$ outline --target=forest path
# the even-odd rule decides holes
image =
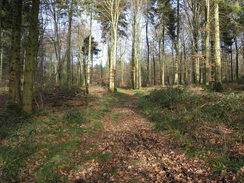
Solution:
[[[95,154],[99,154],[101,158],[89,160],[82,169],[73,173],[72,177],[76,177],[76,182],[132,182],[195,182],[218,182],[216,178],[210,173],[210,169],[206,168],[206,164],[202,161],[198,159],[190,159],[186,157],[183,151],[171,145],[170,137],[155,131],[152,124],[140,114],[136,110],[137,97],[135,96],[133,91],[127,90],[120,90],[118,102],[111,108],[111,112],[106,115],[100,120],[104,127],[99,138],[96,141],[97,146]]]

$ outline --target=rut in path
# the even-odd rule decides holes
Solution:
[[[223,182],[224,178],[228,183],[228,180],[223,177],[216,177],[212,175],[210,170],[203,161],[196,159],[190,159],[185,156],[183,151],[171,145],[169,137],[163,135],[155,131],[151,123],[136,111],[136,97],[132,95],[122,95],[118,104],[116,104],[111,113],[105,116],[102,120],[104,130],[98,143],[98,152],[105,154],[109,154],[112,156],[106,161],[101,162],[92,160],[73,175],[77,178],[76,183],[89,182],[93,183],[98,182],[150,182]],[[117,115],[116,120],[112,117]]]

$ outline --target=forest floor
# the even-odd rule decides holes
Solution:
[[[61,103],[60,105],[43,110],[30,119],[6,130],[0,140],[0,182],[36,182],[40,183],[53,182],[89,183],[100,182],[132,182],[130,183],[142,182],[240,182],[244,172],[244,168],[239,167],[239,171],[235,172],[223,170],[218,173],[214,172],[212,168],[205,159],[194,156],[187,156],[186,150],[172,142],[172,135],[168,133],[163,133],[155,128],[155,126],[146,115],[141,112],[138,108],[141,93],[137,91],[119,89],[118,93],[112,94],[107,93],[106,90],[98,87],[92,87],[91,94],[87,97],[75,97]],[[145,89],[143,93],[149,93]]]

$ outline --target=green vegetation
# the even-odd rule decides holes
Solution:
[[[235,147],[244,140],[243,135],[244,126],[243,123],[243,117],[244,111],[242,107],[244,100],[243,96],[232,93],[210,93],[202,92],[198,93],[186,88],[169,88],[167,89],[154,90],[149,94],[139,94],[138,108],[144,115],[154,122],[157,130],[172,136],[173,142],[186,150],[186,155],[194,157],[200,157],[206,160],[216,172],[220,172],[225,169],[237,171],[244,165],[244,160],[239,149]]]
[[[89,138],[98,138],[99,134],[95,135],[91,135],[95,131],[103,130],[103,125],[100,121],[105,114],[110,113],[112,107],[120,97],[118,93],[113,95],[109,94],[106,94],[100,97],[87,96],[85,106],[75,106],[74,104],[66,102],[58,108],[47,108],[41,111],[34,116],[23,116],[22,114],[10,115],[10,111],[2,111],[0,115],[1,138],[5,144],[1,144],[0,153],[0,175],[1,183],[26,181],[42,183],[50,182],[67,182],[67,177],[63,175],[78,167],[87,161],[95,159],[101,162],[106,161],[112,157],[112,153],[106,153],[96,152],[96,150],[87,155],[83,155],[82,137],[89,134]],[[90,144],[88,145],[96,147],[96,144]],[[80,155],[76,153],[80,151]],[[11,123],[7,123],[9,120]]]
[[[99,162],[103,162],[109,160],[112,156],[112,154],[110,153],[103,153],[105,154],[96,152],[94,153],[93,153],[85,158],[86,161],[91,160],[97,159]]]

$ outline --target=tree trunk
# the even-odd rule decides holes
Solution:
[[[148,34],[149,24],[149,20],[146,20],[146,37],[147,51],[147,80],[146,78],[147,84],[150,84],[150,50],[149,39]]]
[[[153,74],[154,80],[154,87],[156,84],[156,63],[154,55],[153,56],[153,72],[154,76]]]
[[[180,20],[179,13],[180,9],[179,0],[177,0],[177,36],[175,42],[175,48],[176,54],[174,74],[175,74],[174,79],[174,84],[178,85],[179,83],[179,61],[180,57],[179,52],[179,42],[180,26]]]
[[[199,2],[195,0],[195,1],[192,2],[192,10],[193,15],[192,24],[193,28],[192,32],[193,38],[193,45],[192,49],[193,53],[193,73],[192,77],[193,83],[197,84],[198,83],[200,82],[200,66],[198,53],[199,51],[199,47],[198,43],[199,39],[199,30],[200,26],[199,25],[200,7]]]
[[[71,83],[73,86],[74,82],[74,66],[73,57],[73,53],[71,56]]]
[[[104,51],[104,47],[102,50],[102,56],[100,64],[100,80],[101,78],[100,83],[102,87],[103,85],[103,61]]]
[[[61,86],[62,82],[63,63],[61,57],[61,42],[59,32],[59,26],[58,22],[59,18],[56,14],[56,7],[57,6],[53,5],[53,15],[54,23],[55,37],[54,46],[56,58],[58,62],[57,64],[56,79],[58,86]]]
[[[185,39],[183,36],[183,51],[184,57],[183,55],[184,59],[184,70],[183,68],[184,72],[184,79],[183,80],[184,84],[188,84],[189,83],[188,78],[189,78],[188,75],[188,68],[189,70],[187,62],[186,47]]]
[[[236,74],[236,78],[238,81],[239,77],[239,52],[237,39],[236,36],[234,40],[235,42],[236,58],[235,56],[236,60],[236,72],[235,70]]]
[[[71,3],[69,9],[69,14],[68,27],[68,31],[67,46],[67,74],[66,72],[67,76],[66,75],[67,79],[68,80],[66,80],[68,88],[72,87],[71,86],[71,34],[72,34],[71,30],[72,26],[73,12],[73,0],[71,0]]]
[[[217,0],[215,0],[214,3],[214,31],[215,29],[214,36],[214,45],[215,61],[215,82],[220,83],[222,82],[221,69],[221,64],[220,47],[220,34],[219,17],[219,5]]]
[[[109,66],[109,88],[110,92],[114,92],[116,91],[115,82],[116,73],[115,66],[116,62],[117,40],[117,27],[118,29],[117,24],[119,22],[115,22],[111,31],[111,39],[110,43],[111,41],[110,50],[110,57],[109,61],[110,59]]]
[[[210,0],[206,0],[206,32],[205,49],[205,84],[208,85],[209,85],[210,79],[211,81],[210,60]]]
[[[137,33],[138,31],[137,38],[137,72],[138,72],[137,76],[138,84],[137,88],[140,89],[141,87],[141,82],[142,84],[141,77],[141,39],[140,35],[141,37],[140,33],[141,31],[140,24],[140,20],[138,24],[137,27],[138,25],[138,29]]]
[[[120,43],[120,63],[121,75],[120,86],[123,86],[124,84],[124,52],[123,54],[124,50],[122,50],[123,48],[121,42]]]
[[[163,23],[162,39],[159,43],[160,47],[159,45],[159,53],[160,51],[159,55],[160,57],[159,56],[160,67],[161,73],[160,77],[161,81],[161,84],[164,88],[165,84],[165,26]],[[162,47],[161,45],[162,43]]]
[[[53,71],[53,61],[52,54],[50,54],[50,61],[48,69],[48,73],[50,78],[52,79]]]
[[[87,87],[86,85],[87,90],[89,90],[89,86],[91,81],[90,78],[91,80],[91,71],[90,73],[91,67],[91,56],[92,52],[91,54],[92,50],[91,51],[92,47],[92,33],[93,23],[92,25],[93,19],[93,14],[91,9],[90,11],[90,30],[89,39],[88,54],[87,70]]]
[[[9,104],[15,104],[20,105],[21,101],[20,82],[20,58],[21,30],[22,10],[22,4],[23,6],[22,0],[14,0],[13,3],[13,10],[12,15],[13,13],[12,24],[12,35],[11,44],[10,63],[9,82]]]
[[[174,65],[174,84],[177,85],[179,84],[179,48],[178,41],[176,41],[175,45],[175,49],[176,53]]]
[[[0,0],[0,87],[3,86],[2,80],[3,74],[3,50],[2,45],[3,47],[2,40],[2,0]]]
[[[114,91],[114,86],[115,88],[114,81],[114,60],[113,55],[114,43],[113,32],[111,32],[110,44],[109,51],[109,91],[112,92]]]
[[[0,30],[0,87],[4,86],[3,85],[3,81],[2,83],[3,79],[3,49],[1,40],[2,36],[2,32]]]
[[[233,58],[232,49],[232,45],[230,49],[231,49],[230,55],[230,59],[231,69],[230,67],[231,71],[231,81],[235,80],[234,79],[233,66]]]
[[[79,86],[83,86],[83,82],[82,71],[82,64],[83,66],[82,61],[82,46],[80,46],[79,53],[79,59],[78,57],[79,61]]]
[[[87,56],[83,55],[83,71],[85,84],[86,90],[86,94],[89,94],[89,88],[87,87],[88,85],[87,80],[88,82],[87,77],[87,70],[86,57]],[[83,52],[86,53],[86,50]]]
[[[40,0],[32,0],[32,7],[30,17],[30,22],[29,22],[31,26],[29,26],[28,45],[27,44],[26,54],[25,67],[24,78],[23,97],[23,111],[29,114],[32,113],[32,109],[33,91],[33,81],[34,71],[34,67],[36,60],[35,61],[37,51],[38,33],[38,22],[39,8]]]
[[[135,44],[136,40],[136,25],[137,23],[136,18],[136,14],[135,9],[136,9],[134,6],[133,15],[132,30],[132,51],[131,66],[131,87],[132,89],[136,89],[136,56],[135,58],[136,50]]]

